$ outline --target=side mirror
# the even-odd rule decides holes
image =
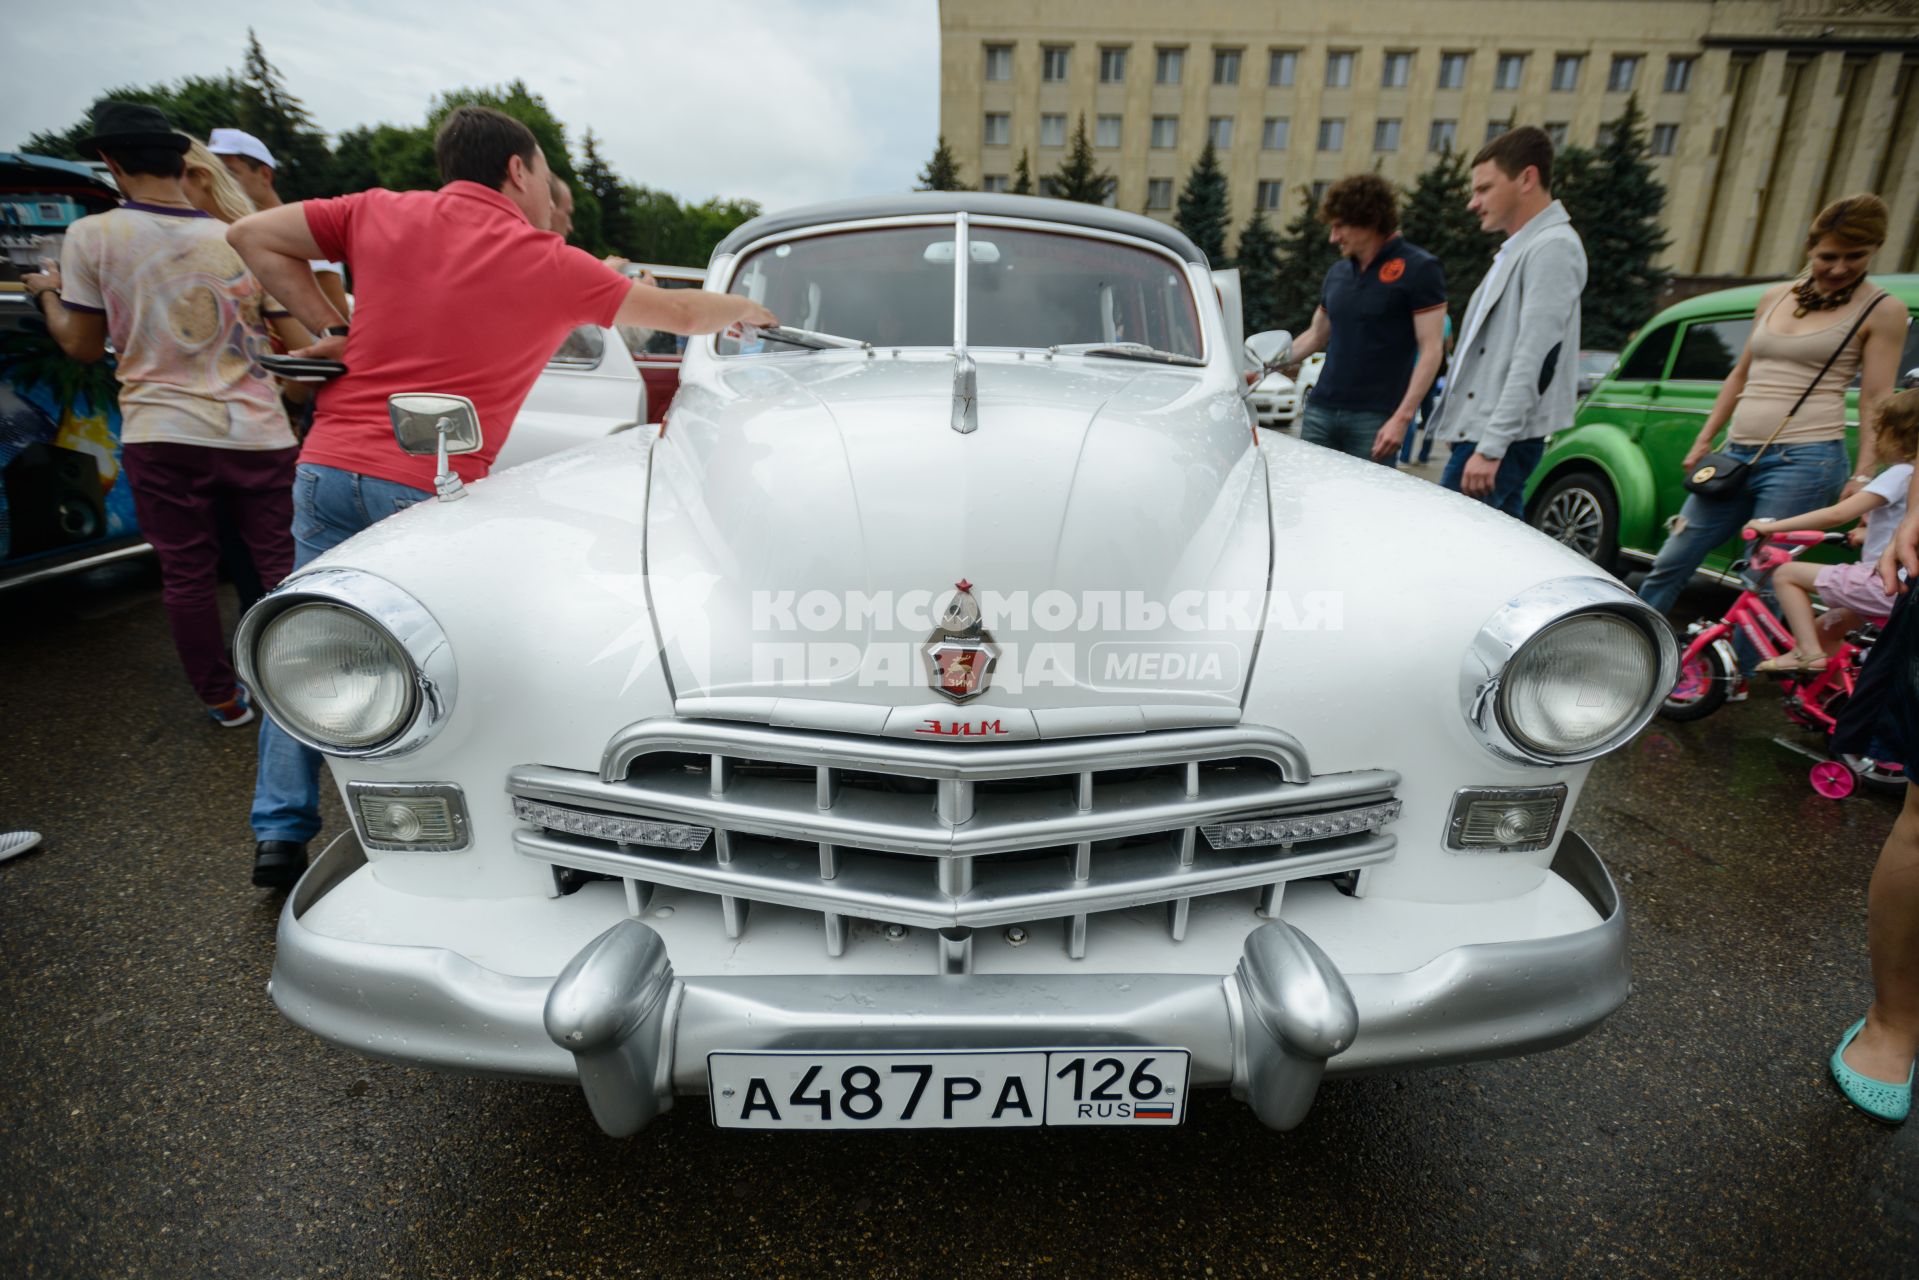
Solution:
[[[403,393],[389,396],[389,414],[396,441],[403,451],[414,456],[436,455],[438,461],[435,488],[440,501],[451,501],[466,496],[461,479],[449,466],[449,455],[474,452],[482,448],[483,438],[477,411],[469,398],[439,393]]]
[[[1247,340],[1246,346],[1267,370],[1290,361],[1293,341],[1293,335],[1288,330],[1274,330],[1257,333]]]

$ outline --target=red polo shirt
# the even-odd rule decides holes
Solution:
[[[469,480],[485,476],[540,371],[570,331],[583,323],[609,327],[633,283],[552,232],[536,229],[504,194],[474,182],[455,181],[435,192],[395,192],[379,189],[302,203],[309,227],[324,257],[348,264],[356,302],[344,359],[349,372],[322,389],[300,459],[432,491],[436,459],[403,454],[393,438],[386,398],[396,392],[443,392],[471,398],[481,421],[484,448],[452,459],[458,474]]]

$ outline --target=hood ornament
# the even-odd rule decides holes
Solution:
[[[970,354],[957,351],[952,390],[951,427],[956,433],[969,434],[978,430],[977,401],[977,377],[976,364]]]
[[[956,593],[948,603],[923,650],[928,665],[931,685],[937,693],[957,703],[965,702],[986,691],[999,651],[990,634],[984,630],[981,611],[969,581],[962,579],[955,585]]]

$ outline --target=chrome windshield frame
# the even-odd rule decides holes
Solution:
[[[975,229],[994,227],[1080,237],[1114,243],[1155,255],[1175,269],[1193,308],[1199,345],[1198,359],[1209,367],[1214,360],[1214,345],[1195,284],[1194,266],[1163,246],[1133,235],[1049,220],[998,215],[978,215],[962,210],[951,213],[900,216],[825,223],[771,234],[745,244],[708,274],[707,288],[729,293],[743,263],[767,248],[810,238],[870,230],[947,225],[953,227],[955,251],[954,331],[948,346],[876,346],[871,349],[965,355],[968,351],[1046,353],[1048,348],[979,345],[968,341],[968,273],[971,237]],[[718,349],[718,333],[699,339],[701,354],[718,362],[744,358],[739,355],[722,355]],[[831,356],[828,352],[811,351],[768,353],[782,355]]]

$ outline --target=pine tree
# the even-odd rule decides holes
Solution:
[[[1219,164],[1215,146],[1209,137],[1179,196],[1174,222],[1214,263],[1225,260],[1225,242],[1229,224],[1229,196],[1227,179]]]
[[[582,158],[576,173],[585,194],[591,195],[597,203],[599,239],[607,251],[626,254],[633,238],[627,194],[628,189],[600,152],[598,140],[589,126],[582,141]]]
[[[1486,274],[1497,248],[1497,237],[1480,230],[1478,218],[1466,208],[1471,195],[1470,172],[1464,155],[1448,148],[1434,164],[1419,175],[1403,206],[1401,225],[1405,239],[1439,258],[1446,278],[1449,311],[1456,327],[1461,321],[1472,293]]]
[[[1591,348],[1621,350],[1632,332],[1653,314],[1671,272],[1655,264],[1670,242],[1659,221],[1667,191],[1653,173],[1643,114],[1634,94],[1619,117],[1608,125],[1601,145],[1591,152],[1569,147],[1555,162],[1554,192],[1564,203],[1584,242],[1589,268],[1588,283],[1582,298],[1582,341]]]
[[[1056,198],[1094,204],[1103,204],[1117,182],[1111,173],[1099,169],[1086,129],[1084,113],[1079,118],[1066,158],[1053,176],[1053,194]]]
[[[236,123],[263,141],[276,160],[275,186],[282,199],[292,201],[324,192],[330,185],[330,152],[324,136],[301,101],[286,85],[280,71],[270,62],[254,30],[249,27],[244,65],[239,80],[238,120],[223,123]]]
[[[1338,250],[1328,242],[1326,229],[1317,219],[1317,205],[1310,188],[1302,186],[1300,211],[1286,226],[1281,235],[1279,254],[1280,266],[1272,305],[1275,324],[1299,334],[1309,326],[1318,304],[1326,272],[1338,259]]]
[[[1027,152],[1023,149],[1017,163],[1010,191],[1014,194],[1029,195],[1033,193],[1033,181]]]
[[[1233,263],[1239,270],[1245,334],[1249,335],[1285,326],[1278,312],[1281,267],[1280,262],[1281,239],[1262,209],[1256,208],[1240,233]]]
[[[934,153],[928,163],[919,175],[918,184],[915,189],[921,191],[957,191],[966,189],[961,177],[959,164],[943,134],[938,139]]]

